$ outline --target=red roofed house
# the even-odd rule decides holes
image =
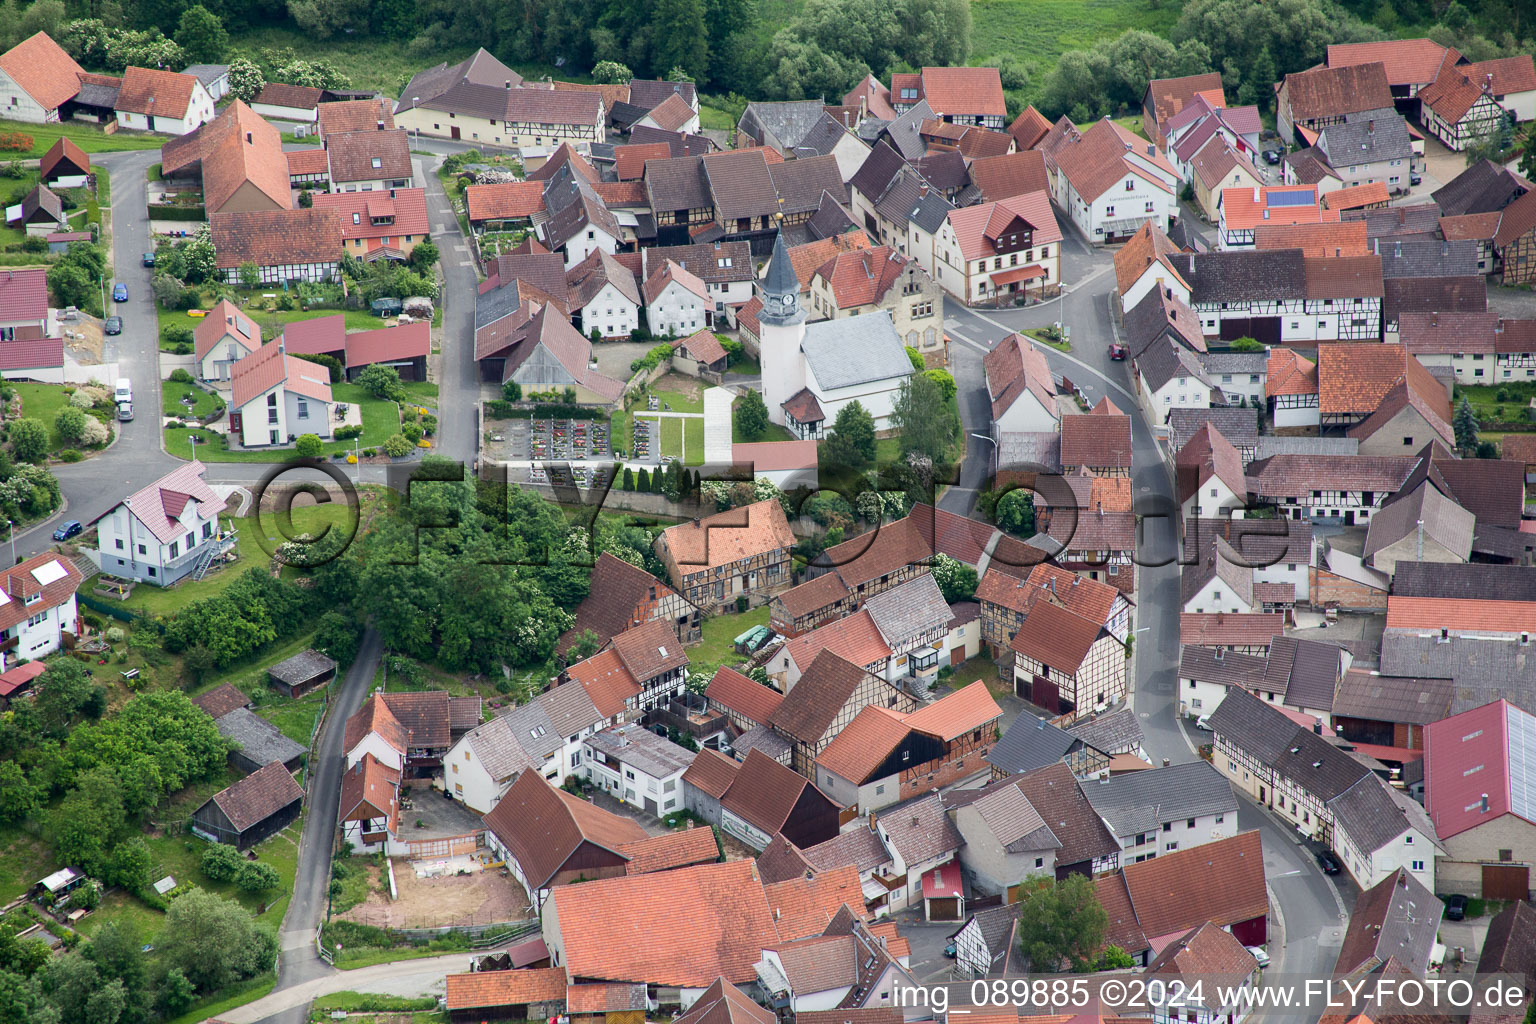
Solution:
[[[165,70],[136,67],[127,67],[114,109],[120,127],[183,136],[215,118],[214,101],[202,83],[194,76]]]
[[[194,329],[194,348],[195,370],[198,377],[205,381],[226,381],[230,379],[234,364],[260,348],[262,343],[260,326],[227,300],[220,299]]]
[[[896,330],[908,346],[921,349],[936,347],[942,336],[944,294],[928,271],[918,260],[905,258],[886,245],[872,248],[840,251],[825,262],[812,274],[809,287],[810,314],[815,318],[838,319],[881,310],[889,311]]]
[[[1039,298],[1055,293],[1060,283],[1060,245],[1062,236],[1046,192],[1036,192],[950,211],[935,236],[927,270],[944,290],[967,303],[1012,304],[1028,296]],[[926,254],[919,252],[914,255],[920,262]]]
[[[686,653],[671,622],[660,619],[651,619],[617,634],[600,653],[568,667],[560,676],[560,684],[581,683],[603,717],[629,720],[638,716],[626,712],[644,712],[665,706],[683,691],[688,661]]]
[[[192,831],[215,842],[228,843],[243,851],[280,831],[299,816],[304,793],[288,769],[280,762],[274,761],[241,779],[213,796],[192,814]]]
[[[39,166],[42,183],[54,188],[84,187],[90,172],[89,156],[71,139],[61,136],[41,159]]]
[[[403,381],[426,381],[426,360],[431,351],[431,322],[426,320],[419,320],[413,323],[346,334],[344,366],[348,380],[355,380],[368,366],[379,364],[395,368]]]
[[[1149,138],[1157,145],[1163,145],[1163,135],[1166,123],[1198,97],[1204,98],[1211,105],[1218,108],[1226,106],[1220,73],[1214,72],[1171,79],[1151,80],[1142,98],[1143,122]]]
[[[790,440],[785,441],[732,444],[731,458],[733,465],[750,467],[754,478],[770,480],[783,491],[792,491],[802,484],[813,491],[818,489],[819,443],[813,440]]]
[[[401,772],[382,763],[368,752],[347,768],[342,779],[338,817],[344,842],[350,842],[354,851],[362,854],[387,850],[398,831],[400,823],[399,789],[401,780]]]
[[[204,481],[205,466],[196,462],[181,466],[124,499],[98,520],[98,564],[107,574],[165,587],[205,570],[215,560],[235,545],[235,531],[219,529],[218,515],[227,505]]]
[[[669,527],[657,538],[656,549],[676,589],[697,607],[718,609],[733,605],[739,597],[762,600],[791,585],[790,551],[795,542],[781,504],[775,499],[721,512],[704,519]]]
[[[924,100],[937,117],[948,123],[979,126],[1002,130],[1005,125],[1007,111],[999,73],[996,68],[952,67],[925,67],[919,73],[893,74],[890,99],[897,113],[903,113]]]
[[[342,245],[349,255],[370,262],[380,259],[407,260],[418,242],[428,237],[429,227],[424,188],[402,188],[386,192],[374,191],[318,194],[312,199],[316,208],[336,210],[340,221]]]
[[[903,714],[879,705],[866,705],[815,759],[815,780],[818,787],[841,806],[863,815],[988,769],[984,759],[996,737],[1001,710],[979,679],[916,711]]]
[[[0,107],[7,119],[35,123],[57,122],[61,119],[60,110],[80,92],[83,69],[45,32],[39,31],[0,55]]]
[[[1272,224],[1310,224],[1339,220],[1339,213],[1324,208],[1313,185],[1223,189],[1219,203],[1219,248],[1224,249],[1248,249],[1254,246],[1255,232],[1259,227]]]
[[[1528,54],[1524,61],[1490,61],[1483,64],[1443,65],[1437,79],[1417,92],[1421,107],[1421,120],[1426,131],[1454,151],[1461,151],[1496,127],[1507,116],[1505,109],[1494,97],[1509,92],[1529,92],[1536,88],[1536,74]]]
[[[0,349],[4,343],[33,340],[55,332],[50,330],[46,267],[25,267],[0,269]]]
[[[315,282],[337,278],[342,247],[342,233],[339,215],[335,211],[323,208],[287,209],[240,212],[210,213],[209,220],[218,268],[233,276],[247,262],[257,265],[259,283],[274,285],[296,280]]]
[[[1013,683],[1015,692],[1039,706],[1056,713],[1086,713],[1105,709],[1125,697],[1127,680],[1126,646],[1098,621],[1078,615],[1059,604],[1046,600],[1036,601],[1011,640],[1014,653]]]
[[[744,761],[739,763],[708,749],[700,751],[681,777],[686,805],[703,819],[756,850],[761,851],[779,834],[798,846],[809,847],[836,837],[839,829],[839,805],[804,776],[755,749],[749,751]]]
[[[1083,133],[1071,126],[1042,143],[1057,205],[1067,210],[1084,235],[1096,245],[1124,240],[1149,222],[1165,232],[1177,208],[1178,172],[1156,146],[1105,117]]]
[[[1008,336],[983,358],[986,383],[991,401],[994,437],[1009,432],[1052,432],[1058,429],[1060,414],[1056,401],[1054,378],[1045,355],[1028,337],[1016,333]]]
[[[486,970],[447,975],[445,1001],[448,1019],[456,1024],[476,1024],[480,1022],[497,1021],[557,1019],[568,1010],[566,972],[556,967],[506,970]],[[587,989],[601,986],[582,986]]]
[[[36,661],[60,649],[63,643],[62,634],[67,632],[78,636],[80,632],[75,592],[84,579],[81,573],[71,562],[49,552],[26,560],[7,570],[0,571],[0,669],[8,668],[19,658]]]
[[[1530,898],[1530,865],[1536,861],[1536,785],[1524,768],[1523,754],[1536,740],[1536,717],[1502,699],[1426,726],[1424,768],[1425,804],[1445,851],[1437,860],[1433,889],[1490,899],[1519,900]]]
[[[496,183],[468,185],[465,190],[467,216],[473,229],[480,231],[530,227],[533,214],[543,210],[543,183],[538,181],[509,181]]]
[[[264,447],[289,443],[299,434],[311,433],[325,439],[333,435],[333,399],[327,371],[324,367],[286,354],[281,340],[268,343],[235,364],[231,374],[230,439],[244,447]]]

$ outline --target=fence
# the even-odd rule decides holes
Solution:
[[[125,609],[115,603],[107,601],[85,592],[81,591],[76,593],[76,598],[78,602],[88,608],[127,623],[134,623],[144,618],[142,614],[131,610]]]
[[[414,940],[431,940],[451,934],[461,934],[473,937],[506,933],[509,938],[537,932],[542,926],[538,918],[516,921],[505,920],[507,909],[483,910],[457,914],[447,911],[437,914],[426,914],[402,917],[395,908],[373,906],[361,904],[332,919],[331,924],[353,924],[382,929]]]
[[[206,209],[202,205],[194,206],[163,204],[148,204],[148,214],[151,220],[196,222],[207,220]]]

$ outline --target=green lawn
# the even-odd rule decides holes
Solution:
[[[1053,340],[1045,333],[1045,329],[1039,328],[1025,329],[1025,334],[1042,344],[1063,352],[1071,352],[1070,342]]]
[[[701,390],[699,398],[690,398],[682,393],[671,391],[654,391],[650,393],[659,400],[661,411],[701,413],[705,410]]]
[[[333,398],[337,401],[360,406],[364,431],[359,439],[326,442],[322,452],[327,458],[334,453],[351,453],[356,448],[378,448],[387,438],[400,431],[399,406],[393,402],[377,399],[356,384],[338,383],[332,385]],[[207,429],[175,428],[164,428],[166,449],[172,455],[189,461],[193,456],[193,447],[187,436],[195,433],[202,439],[196,447],[196,458],[206,462],[282,462],[294,456],[291,447],[273,449],[229,451],[224,435]]]
[[[215,395],[196,386],[165,380],[162,384],[162,407],[166,415],[179,415],[185,418],[199,418],[213,413],[215,409],[223,406],[222,400]],[[189,395],[196,401],[190,407],[181,400]]]
[[[777,424],[769,423],[767,430],[763,436],[755,440],[759,442],[769,442],[795,440],[794,435],[784,426]],[[743,436],[737,427],[733,414],[732,423],[732,443],[750,443],[747,438]]]
[[[611,451],[617,452],[621,451],[628,452],[632,442],[631,419],[630,413],[626,410],[620,410],[611,414],[609,423]]]
[[[88,153],[93,153],[129,150],[158,149],[167,137],[163,136],[121,132],[109,136],[96,128],[84,123],[37,124],[0,120],[0,132],[16,131],[34,137],[34,146],[30,152],[10,152],[0,155],[7,160],[17,158],[41,158],[60,137],[68,137]]]
[[[54,423],[55,418],[60,410],[69,404],[69,395],[65,394],[64,386],[25,382],[11,384],[22,397],[22,417],[40,419],[48,427],[50,451],[56,451],[66,446],[65,440],[59,436]]]
[[[659,453],[663,458],[672,457],[683,457],[684,453],[683,440],[683,421],[675,416],[660,419],[660,430]]]
[[[700,95],[700,130],[710,130],[733,131],[739,118],[733,117],[732,112],[724,107],[722,98],[715,96],[706,96]]]
[[[691,418],[684,421],[684,461],[686,465],[702,465],[704,461],[704,448],[705,426],[703,418]]]
[[[49,844],[29,833],[19,824],[0,825],[0,902],[8,902],[12,898],[22,894],[36,882],[61,866]]]
[[[1480,421],[1494,421],[1502,423],[1529,423],[1527,408],[1532,397],[1536,397],[1536,382],[1522,381],[1496,385],[1476,386],[1456,385],[1453,407],[1458,407],[1464,395]],[[1536,430],[1536,423],[1531,423],[1527,429]]]
[[[263,340],[268,342],[281,334],[283,325],[293,322],[340,314],[345,318],[346,331],[372,330],[384,326],[383,321],[366,310],[345,310],[323,309],[306,311],[298,310],[287,310],[269,311],[249,304],[244,307],[247,313],[261,328]],[[163,341],[164,328],[173,324],[191,326],[194,330],[202,319],[189,316],[186,311],[167,310],[157,304],[157,319],[162,338],[160,349],[169,352],[171,347]],[[259,293],[244,293],[250,295]]]
[[[323,697],[318,695],[299,700],[286,700],[256,708],[256,714],[279,727],[285,736],[306,747],[310,744],[315,724],[324,707]]]
[[[703,622],[701,643],[689,651],[690,671],[712,673],[719,666],[738,663],[742,658],[731,645],[735,637],[758,625],[767,625],[770,610],[766,604],[740,614],[723,614],[709,617]]]
[[[1126,29],[1141,28],[1165,36],[1177,19],[1181,5],[1143,0],[970,0],[973,25],[969,63],[975,66],[992,66],[1005,59],[1020,63],[1029,70],[1029,85],[1008,95],[1010,111],[1038,99],[1045,77],[1063,51],[1088,48],[1098,41],[1111,39]]]

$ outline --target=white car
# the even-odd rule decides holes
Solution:
[[[1199,716],[1196,720],[1196,726],[1199,730],[1206,731],[1213,731],[1209,721],[1209,714]]]
[[[1260,969],[1266,969],[1269,965],[1270,959],[1267,953],[1262,947],[1254,946],[1247,946],[1246,949],[1255,959]]]

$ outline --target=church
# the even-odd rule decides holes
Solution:
[[[841,408],[857,400],[874,419],[875,430],[892,429],[891,414],[901,382],[916,372],[888,311],[880,310],[852,317],[808,323],[800,299],[800,287],[782,232],[776,238],[771,263],[761,286],[760,343],[764,397],[771,421],[784,426],[799,439],[818,439],[826,435]]]

